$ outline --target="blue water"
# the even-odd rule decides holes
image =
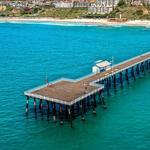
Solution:
[[[120,27],[76,26],[71,25],[69,26],[41,24],[36,24],[0,23],[0,150],[23,150],[30,149],[34,150],[49,149],[58,150],[56,149],[67,150],[99,150],[122,150],[126,149],[131,150],[150,150],[150,75],[147,75],[133,83],[130,86],[118,91],[116,95],[114,94],[110,97],[105,98],[108,108],[107,110],[103,110],[101,106],[97,107],[97,115],[95,118],[90,111],[86,116],[86,122],[84,123],[78,118],[73,122],[76,129],[71,129],[69,124],[67,123],[60,127],[59,123],[47,122],[45,117],[43,121],[39,116],[37,120],[35,120],[33,113],[29,113],[29,117],[25,118],[25,97],[23,96],[23,92],[28,89],[38,86],[44,83],[46,75],[50,81],[61,77],[76,78],[89,74],[94,61],[101,59],[110,59],[113,55],[115,63],[117,63],[142,53],[150,51],[150,29],[142,27]],[[30,107],[33,107],[33,102],[30,102]]]

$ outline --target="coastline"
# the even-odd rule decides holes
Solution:
[[[43,18],[45,17],[41,18],[33,17],[28,18],[18,17],[1,17],[0,20],[0,22],[4,22],[13,23],[17,22],[20,23],[33,23],[31,22],[38,23],[53,23],[70,24],[68,23],[77,24],[85,25],[102,26],[137,26],[150,27],[150,20],[129,20],[126,22],[110,22],[106,19],[65,19],[49,18],[50,17]]]

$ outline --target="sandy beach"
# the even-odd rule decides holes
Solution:
[[[150,27],[150,21],[148,20],[129,20],[126,22],[110,22],[106,19],[64,19],[48,18],[49,17],[43,18],[30,18],[14,17],[2,17],[1,19],[0,17],[0,22],[19,22],[21,23],[26,22],[30,22],[45,23],[45,22],[48,23],[71,23],[76,24],[91,25],[108,26],[139,26]]]

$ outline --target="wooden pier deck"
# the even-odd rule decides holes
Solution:
[[[62,79],[52,83],[46,84],[40,87],[35,88],[31,90],[24,92],[24,93],[26,96],[44,100],[57,103],[66,105],[70,105],[70,106],[83,99],[89,96],[102,90],[103,90],[104,86],[105,85],[99,84],[95,84],[98,82],[104,79],[119,73],[127,69],[142,63],[150,60],[150,52],[144,54],[133,58],[118,64],[112,67],[112,69],[102,72],[103,73],[93,74],[89,75],[81,79],[76,80]]]

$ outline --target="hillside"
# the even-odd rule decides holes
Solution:
[[[108,17],[113,18],[118,18],[120,13],[121,13],[123,18],[125,18],[133,20],[139,19],[142,20],[146,19],[150,20],[150,6],[143,6],[145,5],[141,6],[137,6],[123,5],[119,6],[119,4],[109,15],[108,13]]]
[[[23,9],[13,8],[5,6],[0,6],[0,16],[3,17],[25,17],[45,17],[62,18],[60,19],[69,18],[118,18],[121,12],[123,18],[128,18],[126,19],[134,20],[138,19],[143,20],[145,19],[150,20],[150,6],[141,5],[139,6],[132,6],[129,4],[127,4],[123,1],[125,0],[120,0],[120,1],[117,7],[109,14],[99,15],[101,14],[88,14],[88,9],[86,8],[55,8],[50,6],[44,7],[25,8]]]

